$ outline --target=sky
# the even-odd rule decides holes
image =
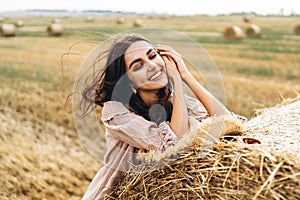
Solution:
[[[48,9],[79,10],[106,10],[130,12],[147,13],[162,14],[183,15],[206,14],[210,15],[221,14],[227,14],[235,12],[253,12],[264,15],[271,14],[279,14],[290,15],[291,13],[300,14],[300,0],[179,0],[181,1],[173,0],[9,0],[2,4],[1,3],[0,11],[9,11],[33,9]]]

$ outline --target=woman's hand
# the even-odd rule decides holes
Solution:
[[[176,52],[172,47],[164,45],[157,45],[156,48],[158,52],[164,59],[165,55],[169,60],[171,62],[172,60],[175,64],[175,65],[174,69],[178,71],[181,77],[185,82],[190,75],[191,77],[191,74],[185,64],[183,60],[181,55]]]
[[[172,83],[176,85],[176,84],[180,84],[181,82],[181,78],[180,74],[177,69],[175,62],[167,56],[161,56],[164,61],[166,66],[166,70],[169,77]]]
[[[187,68],[181,56],[172,48],[168,46],[162,45],[157,45],[156,48],[158,52],[162,57],[166,56],[169,60],[173,60],[176,65],[176,69],[179,73],[182,79],[186,84],[192,91],[198,99],[204,106],[210,115],[225,115],[230,116],[231,114],[225,106],[215,97],[198,82],[192,75]]]

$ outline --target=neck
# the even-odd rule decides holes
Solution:
[[[139,94],[142,99],[145,103],[146,105],[150,106],[157,103],[158,99],[158,90],[154,90],[156,91],[152,90],[151,91],[149,90],[139,90]]]

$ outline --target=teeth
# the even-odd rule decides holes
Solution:
[[[153,80],[160,76],[162,72],[160,70],[159,72],[153,75],[150,79],[151,80]]]

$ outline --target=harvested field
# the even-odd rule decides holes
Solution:
[[[11,109],[0,106],[0,176],[2,177],[0,181],[0,199],[80,199],[93,176],[89,171],[95,172],[99,167],[98,163],[82,149],[81,142],[73,131],[65,129],[52,122],[37,119],[33,120]],[[86,170],[86,166],[89,166],[89,170]],[[72,142],[72,147],[69,146]]]

